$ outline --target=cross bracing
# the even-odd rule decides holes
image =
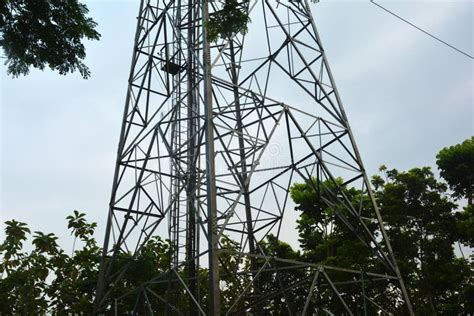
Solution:
[[[410,315],[412,310],[352,133],[338,93],[307,1],[239,1],[240,9],[249,13],[251,20],[248,35],[237,33],[211,44],[205,35],[207,17],[222,9],[223,1],[141,0],[129,82],[118,152],[96,300],[96,313],[117,309],[117,301],[132,296],[136,300],[134,312],[141,314],[266,314],[311,315],[316,313],[357,315],[370,309],[386,315],[391,311],[366,294],[374,283],[385,282],[390,293],[399,297],[399,304],[405,304]],[[372,267],[325,266],[319,263],[281,258],[268,247],[268,239],[284,240],[294,233],[294,206],[289,195],[290,187],[297,182],[310,184],[322,207],[330,207],[334,215],[378,262]],[[170,241],[172,250],[169,268],[125,294],[115,295],[114,288],[131,265],[119,260],[121,254],[137,255],[154,235]],[[361,196],[357,203],[347,195],[346,187],[356,187],[369,196],[369,202]],[[222,295],[231,288],[236,291],[232,296]],[[200,290],[203,284],[209,285],[206,293]]]

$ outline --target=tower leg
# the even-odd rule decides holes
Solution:
[[[212,95],[211,74],[210,51],[210,44],[207,38],[207,31],[205,26],[209,18],[209,0],[203,0],[202,5],[203,35],[203,63],[204,93],[205,126],[206,144],[206,167],[207,189],[208,232],[207,236],[208,240],[209,254],[209,315],[213,316],[217,316],[221,315],[220,304],[219,271],[218,256],[217,218],[217,211],[215,167],[214,129],[213,118]]]

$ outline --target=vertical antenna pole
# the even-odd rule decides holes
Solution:
[[[209,19],[209,0],[202,0],[203,42],[204,102],[206,133],[206,156],[207,200],[208,222],[208,234],[209,260],[209,316],[220,316],[220,299],[219,278],[217,229],[217,208],[215,174],[215,167],[214,130],[212,104],[211,69],[210,56],[210,44],[207,38],[207,34],[206,25]]]
[[[190,142],[187,159],[189,178],[187,189],[187,220],[188,222],[186,244],[186,255],[189,283],[189,287],[191,295],[188,300],[190,308],[190,316],[198,316],[199,308],[194,301],[196,299],[199,303],[198,290],[197,271],[199,268],[197,264],[197,259],[199,251],[199,247],[196,236],[197,227],[196,222],[197,211],[196,204],[196,192],[197,186],[196,181],[197,145],[198,142],[196,137],[197,125],[196,117],[199,110],[196,102],[195,69],[194,47],[195,43],[195,5],[194,1],[189,0],[187,6],[187,25],[188,29],[187,36],[187,109],[188,133],[187,137]]]

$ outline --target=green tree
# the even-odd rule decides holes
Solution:
[[[52,234],[44,234],[40,232],[35,232],[32,241],[34,248],[30,253],[22,252],[23,242],[27,239],[30,232],[26,224],[14,220],[6,222],[6,237],[0,248],[3,259],[0,265],[0,270],[2,274],[0,281],[0,295],[2,299],[2,304],[0,304],[0,314],[5,315],[19,315],[45,314],[48,309],[48,298],[46,294],[46,290],[48,286],[47,279],[53,269],[53,259],[60,251],[56,242],[57,238]]]
[[[136,299],[140,292],[142,286],[146,285],[147,289],[163,299],[167,298],[168,283],[166,282],[167,278],[167,272],[170,266],[171,248],[168,241],[164,241],[159,237],[152,237],[134,256],[130,253],[120,253],[115,260],[112,273],[119,272],[125,270],[123,277],[115,282],[111,297],[118,298],[117,302],[113,301],[108,302],[112,306],[117,306],[118,312],[132,312],[136,303]],[[164,305],[156,306],[151,307],[156,314],[164,314]],[[155,278],[157,282],[148,282]],[[163,276],[161,280],[156,277]],[[137,312],[141,315],[141,310]]]
[[[384,219],[385,226],[415,309],[418,315],[449,315],[471,311],[474,304],[471,295],[474,291],[470,277],[472,268],[467,260],[455,257],[453,244],[462,239],[467,243],[472,242],[472,211],[469,207],[463,212],[456,212],[457,206],[447,193],[447,185],[437,180],[429,168],[415,168],[406,172],[400,172],[395,169],[389,170],[381,166],[382,176],[375,176],[372,182],[377,189],[376,193]],[[377,270],[378,266],[374,256],[338,219],[336,212],[345,213],[347,208],[337,204],[330,208],[323,202],[317,191],[318,184],[316,178],[304,183],[294,184],[291,189],[291,196],[300,214],[297,224],[300,239],[301,255],[307,261],[330,266],[346,267],[364,271],[365,267]],[[365,290],[368,297],[390,310],[395,306],[396,315],[404,315],[406,309],[397,302],[397,294],[389,283],[368,284]],[[354,206],[362,200],[362,217],[370,210],[370,200],[360,191],[353,188],[343,188],[344,193]],[[362,311],[357,298],[360,292],[360,287],[347,286],[339,290],[349,297],[356,299],[347,303],[352,310]],[[339,302],[323,292],[319,301],[335,313],[344,313]],[[331,279],[336,282],[343,280],[341,274],[331,273]],[[334,183],[325,182],[318,185],[335,190]],[[377,229],[373,226],[368,226],[376,235]],[[380,300],[380,293],[384,293],[385,300]],[[369,310],[367,314],[375,314],[376,310]],[[343,179],[337,179],[339,185],[343,183]]]
[[[310,182],[294,184],[290,190],[291,196],[296,205],[296,210],[300,212],[300,216],[297,222],[297,227],[299,234],[299,241],[304,255],[309,262],[316,262],[328,265],[334,265],[358,270],[369,265],[371,254],[362,242],[356,238],[353,233],[342,223],[338,219],[337,212],[347,216],[348,209],[341,204],[329,207],[317,192],[317,180],[313,178]],[[363,201],[362,216],[366,216],[370,209],[370,201],[361,191],[354,188],[344,188],[344,193],[352,203],[356,210],[361,200]],[[330,181],[326,181],[321,185],[332,190],[336,190],[335,184]],[[337,179],[338,185],[342,185],[343,179]],[[375,225],[369,225],[373,232],[376,227]],[[346,217],[350,220],[350,215]]]
[[[6,237],[4,241],[0,246],[0,251],[2,255],[2,261],[0,265],[0,272],[1,276],[0,283],[0,300],[3,304],[0,304],[0,314],[10,315],[16,306],[15,298],[18,294],[18,282],[24,277],[24,273],[17,272],[20,268],[25,255],[22,251],[24,241],[26,240],[30,231],[26,223],[18,222],[13,220],[4,222],[6,226],[5,231]]]
[[[463,198],[467,198],[467,206],[461,211],[456,214],[456,224],[459,242],[474,248],[474,206],[473,202],[474,186],[474,136],[464,141],[465,142],[444,148],[438,153],[436,162],[440,171],[440,175],[446,181],[453,192],[453,196],[458,199]],[[472,277],[473,261],[474,258],[471,254],[471,265],[470,282],[465,286],[459,294],[461,300],[465,306],[465,312],[474,312],[474,281]],[[461,252],[462,247],[459,245]]]
[[[36,231],[32,237],[26,224],[14,220],[5,222],[6,239],[0,246],[0,254],[2,258],[0,265],[0,301],[0,315],[11,315],[47,314],[56,315],[79,314],[89,315],[93,312],[94,294],[102,251],[93,236],[97,225],[87,221],[84,213],[75,210],[72,215],[67,217],[69,229],[74,237],[72,254],[68,255],[58,245],[56,236]],[[190,312],[186,291],[177,277],[172,281],[177,285],[170,288],[169,269],[172,249],[169,242],[157,237],[151,237],[135,255],[128,253],[119,253],[114,263],[113,273],[125,270],[123,277],[116,282],[111,297],[119,299],[107,302],[109,306],[117,307],[119,313],[132,312],[136,306],[136,299],[144,285],[148,291],[165,300],[171,297],[175,308],[185,314]],[[239,266],[245,264],[244,260],[237,251],[237,244],[226,237],[221,242],[223,249],[220,259],[230,269],[222,272],[222,281],[226,288],[222,291],[224,305],[228,308],[240,292],[242,279],[248,276],[236,276],[235,272]],[[204,267],[198,270],[201,302],[204,307],[208,304],[207,280],[208,272]],[[163,314],[166,308],[164,304],[156,304],[151,307],[156,314]],[[33,251],[28,252],[24,251],[24,242],[32,238]],[[187,273],[184,267],[177,270],[181,280],[186,280]],[[138,308],[137,313],[146,313]],[[142,307],[146,304],[137,304]],[[242,304],[236,308],[242,308]]]
[[[47,67],[57,71],[63,75],[78,70],[85,79],[91,75],[88,67],[82,62],[86,55],[83,39],[98,40],[101,35],[94,29],[97,25],[92,18],[87,17],[88,7],[77,0],[0,0],[0,45],[3,49],[6,59],[7,73],[15,77],[28,74],[31,66],[42,70]]]
[[[466,260],[455,257],[453,245],[458,239],[456,206],[449,198],[446,193],[447,185],[438,181],[428,167],[412,169],[406,172],[400,172],[395,169],[387,171],[388,182],[382,184],[377,195],[389,237],[402,274],[407,287],[415,310],[418,315],[453,315],[465,312],[468,304],[462,297],[469,287],[470,266]]]
[[[224,288],[221,291],[221,303],[223,310],[229,310],[232,306],[233,312],[241,310],[245,307],[245,300],[240,300],[237,305],[233,305],[235,300],[243,289],[241,284],[247,284],[250,280],[248,275],[239,275],[238,272],[241,267],[246,264],[249,264],[237,251],[241,246],[236,242],[224,235],[220,241],[220,249],[219,260],[222,264],[220,267],[220,281]]]
[[[456,213],[457,219],[457,230],[459,235],[458,237],[460,242],[474,249],[474,206],[471,205],[464,208],[463,212]]]
[[[247,34],[248,26],[250,19],[247,11],[248,1],[239,2],[238,0],[225,0],[224,4],[221,10],[217,11],[211,15],[210,14],[209,20],[206,25],[208,34],[207,39],[212,42],[217,41],[219,37],[224,39],[228,39],[235,33]]]
[[[441,176],[445,179],[453,193],[454,197],[461,198],[467,198],[468,202],[468,205],[473,205],[474,173],[474,137],[471,138],[464,141],[463,143],[444,148],[438,153],[436,162],[440,171]]]
[[[331,206],[324,202],[322,195],[318,193],[318,186],[337,193],[337,186],[341,187],[344,181],[338,178],[335,183],[331,181],[326,181],[318,184],[317,179],[314,178],[304,183],[296,183],[290,189],[291,197],[296,204],[296,209],[300,214],[297,224],[300,245],[304,261],[326,265],[363,271],[376,269],[374,255],[369,249],[340,219],[339,214],[345,217],[352,227],[358,227],[358,223],[348,213],[347,207],[342,203],[337,203]],[[370,217],[371,203],[368,197],[361,191],[354,188],[342,187],[344,194],[356,210],[361,205],[361,216]],[[350,308],[362,312],[362,305],[361,288],[358,284],[341,285],[340,290],[357,299],[347,302]],[[346,312],[337,297],[332,295],[327,286],[325,292],[320,294],[320,305],[328,307],[333,313],[342,314]],[[348,277],[345,272],[335,270],[327,272],[333,282],[340,282],[344,284]],[[366,285],[367,292],[384,290],[384,286],[380,289],[378,284],[371,283]],[[378,226],[374,223],[369,223],[368,227],[375,235]],[[372,312],[369,305],[368,314]]]
[[[258,278],[258,286],[255,292],[257,299],[263,300],[263,306],[256,306],[255,315],[289,315],[288,305],[293,312],[301,309],[304,305],[305,299],[304,295],[308,287],[306,280],[308,280],[308,271],[297,264],[270,259],[266,264],[266,268],[261,272]],[[295,250],[288,244],[276,238],[276,236],[269,234],[265,240],[259,243],[259,248],[268,256],[295,261],[301,261],[302,257],[300,252]],[[264,265],[266,260],[258,259],[259,266]],[[286,289],[282,294],[282,284],[287,285],[289,289]]]
[[[61,315],[69,313],[83,313],[88,314],[92,313],[94,294],[94,290],[96,285],[101,252],[93,236],[97,223],[88,223],[85,218],[85,214],[74,210],[73,215],[67,216],[68,223],[68,227],[74,237],[73,249],[70,257],[63,252],[59,253],[54,259],[53,266],[54,277],[47,289],[46,292],[51,299],[50,304],[52,307],[51,312],[55,315]],[[76,243],[77,239],[81,241],[83,245],[80,249],[76,249]]]
[[[57,237],[52,234],[45,234],[41,232],[36,232],[30,237],[30,231],[26,224],[14,220],[5,222],[6,239],[0,246],[0,253],[3,259],[0,265],[2,276],[0,280],[0,296],[2,303],[0,307],[0,315],[28,315],[39,314],[66,315],[70,313],[76,313],[91,314],[94,291],[97,280],[100,249],[97,245],[93,235],[96,224],[86,222],[84,214],[74,211],[74,215],[68,216],[69,226],[72,230],[72,234],[83,242],[83,246],[79,249],[74,250],[71,256],[67,255],[57,244]],[[33,249],[30,253],[23,250],[24,243],[28,238],[32,238]]]

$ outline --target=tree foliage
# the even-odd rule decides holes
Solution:
[[[361,241],[356,238],[346,225],[341,225],[338,219],[337,212],[344,215],[348,212],[344,205],[335,205],[331,208],[321,200],[321,196],[316,192],[317,188],[316,179],[313,179],[306,183],[297,183],[292,186],[290,191],[292,199],[296,204],[296,210],[300,212],[300,216],[297,222],[297,227],[299,235],[299,240],[305,259],[311,262],[317,262],[329,265],[337,265],[359,270],[363,267],[370,265],[369,259],[371,254]],[[369,210],[369,200],[361,191],[354,188],[344,188],[344,193],[356,208],[358,203],[362,200],[364,205],[362,209],[362,216],[365,216]],[[326,181],[323,186],[335,191],[335,184],[330,181]],[[338,185],[342,185],[343,179],[337,179]],[[374,231],[375,225],[368,225]]]
[[[412,169],[406,172],[400,172],[395,169],[386,171],[388,181],[383,183],[377,194],[378,199],[393,249],[416,312],[420,315],[453,315],[465,312],[468,302],[461,296],[473,285],[469,285],[471,269],[467,260],[455,257],[453,246],[462,232],[458,222],[457,206],[451,200],[446,193],[447,185],[436,179],[428,167]]]
[[[457,220],[456,224],[459,235],[458,237],[460,242],[474,249],[474,205],[470,205],[465,207],[463,211],[456,214]]]
[[[70,257],[57,245],[57,237],[50,233],[35,232],[32,238],[33,249],[30,253],[23,251],[23,244],[27,239],[30,231],[26,224],[15,221],[7,221],[5,231],[6,237],[0,248],[3,259],[0,265],[2,276],[0,280],[0,291],[3,304],[0,305],[0,314],[5,315],[20,314],[24,315],[52,313],[54,315],[64,315],[68,313],[88,313],[92,312],[93,295],[97,277],[100,252],[93,235],[96,224],[85,221],[84,214],[75,211],[73,216],[68,217],[69,223],[68,227],[72,229],[72,233],[84,243],[83,248],[76,250]]]
[[[341,215],[347,215],[347,205],[327,206],[318,193],[318,185],[333,190],[341,186],[342,192],[364,218],[370,218],[371,200],[361,190],[343,186],[344,180],[319,182],[314,178],[304,183],[294,183],[290,192],[299,216],[297,223],[300,251],[271,235],[257,244],[258,249],[270,257],[256,257],[257,266],[262,267],[254,287],[246,289],[248,295],[233,304],[242,292],[242,285],[250,282],[253,275],[237,273],[242,267],[251,270],[252,262],[237,251],[241,246],[224,235],[220,241],[221,249],[219,253],[222,303],[224,310],[231,308],[233,313],[240,314],[250,311],[256,314],[288,315],[287,304],[299,311],[306,304],[308,288],[316,271],[322,267],[335,266],[362,271],[361,279],[365,270],[382,271],[376,254],[368,249],[341,220]],[[472,277],[473,261],[455,256],[453,245],[458,242],[473,246],[474,236],[474,217],[472,204],[460,211],[447,191],[448,185],[435,178],[430,168],[416,168],[403,172],[382,166],[381,173],[372,179],[388,236],[417,315],[454,315],[474,312],[474,289]],[[67,226],[74,238],[72,254],[67,254],[58,245],[56,235],[39,232],[32,233],[26,224],[13,220],[5,222],[5,239],[0,246],[1,261],[0,266],[0,315],[26,314],[91,314],[101,255],[101,250],[94,237],[96,223],[89,223],[82,212],[75,211],[67,219]],[[115,283],[111,296],[120,300],[106,302],[122,312],[133,311],[137,295],[144,284],[158,297],[165,299],[171,298],[180,311],[186,314],[190,312],[186,291],[179,283],[179,278],[186,279],[187,272],[185,267],[175,271],[180,277],[170,278],[169,270],[172,251],[169,241],[155,237],[148,240],[137,253],[119,253],[111,273],[126,268],[122,278]],[[359,314],[378,314],[374,304],[368,304],[365,310],[361,304],[364,299],[359,282],[347,282],[347,273],[336,269],[326,272],[343,294],[350,309]],[[382,282],[366,282],[364,289],[365,297],[398,315],[406,315],[394,285],[387,280]],[[322,305],[337,315],[344,314],[345,310],[337,296],[333,294],[328,286],[318,289],[318,299],[309,302],[310,311]],[[202,305],[205,311],[209,300],[208,283],[200,281],[198,285]],[[198,269],[199,280],[206,280],[209,273],[205,267]],[[298,261],[317,263],[319,268],[302,268]],[[165,304],[151,307],[155,314],[165,314]],[[366,228],[379,237],[377,224],[368,222]],[[32,251],[24,251],[25,241],[32,240]],[[282,297],[281,282],[290,285]],[[356,228],[348,215],[345,220]],[[263,305],[253,298],[265,301]]]
[[[474,173],[474,137],[471,138],[464,141],[463,143],[444,148],[438,153],[436,162],[440,171],[441,176],[446,180],[450,188],[454,192],[454,196],[458,198],[467,198],[468,202],[468,205],[473,205]]]
[[[43,70],[47,67],[58,72],[63,75],[78,70],[84,79],[90,77],[90,71],[83,61],[86,55],[83,39],[96,40],[100,39],[100,34],[95,30],[97,23],[87,16],[88,10],[87,6],[76,0],[2,0],[0,4],[0,45],[3,49],[6,59],[7,73],[15,77],[28,74],[31,67]]]
[[[207,37],[209,41],[213,42],[217,41],[219,37],[224,39],[228,39],[235,33],[239,33],[246,34],[248,30],[248,24],[251,20],[247,11],[247,5],[248,1],[239,2],[238,0],[226,0],[221,10],[214,12],[209,18],[206,25],[207,29]]]

